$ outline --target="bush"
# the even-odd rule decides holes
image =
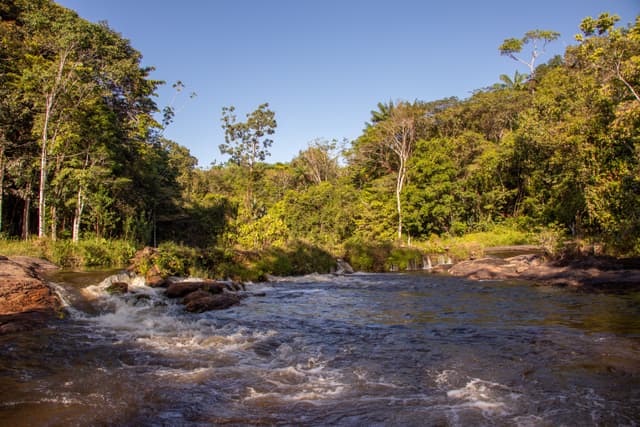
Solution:
[[[391,271],[406,270],[414,270],[421,269],[423,265],[423,254],[419,249],[413,248],[399,247],[401,248],[393,248],[390,253],[386,263],[386,269]]]
[[[365,271],[382,272],[387,271],[388,267],[387,261],[390,256],[392,248],[392,243],[378,243],[364,242],[359,239],[351,239],[345,243],[345,258],[356,271]]]
[[[115,267],[125,265],[135,252],[135,246],[129,242],[122,240],[88,239],[75,243],[67,239],[53,241],[49,238],[25,240],[0,240],[0,252],[5,255],[18,255],[29,256],[46,259],[62,267]]]

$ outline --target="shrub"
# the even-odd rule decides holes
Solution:
[[[378,243],[364,242],[359,239],[351,239],[345,243],[345,258],[356,271],[367,271],[382,272],[387,270],[387,259],[389,258],[392,248],[392,243]]]

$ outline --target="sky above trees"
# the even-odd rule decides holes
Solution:
[[[168,82],[158,93],[160,107],[171,105],[176,111],[174,121],[165,132],[166,136],[187,147],[203,167],[226,160],[217,147],[225,140],[220,118],[222,107],[234,105],[240,119],[266,101],[275,112],[278,125],[268,162],[289,161],[315,138],[337,139],[358,137],[377,102],[402,99],[428,101],[450,96],[465,98],[473,91],[497,83],[501,74],[513,75],[515,71],[526,72],[526,67],[499,53],[498,48],[505,38],[522,36],[530,29],[547,29],[561,32],[560,38],[551,44],[541,63],[573,44],[581,19],[606,11],[620,15],[622,25],[633,22],[640,9],[638,0],[541,0],[532,4],[515,3],[511,1],[470,1],[429,2],[416,0],[379,1],[343,0],[306,1],[280,0],[270,2],[255,0],[219,1],[191,0],[180,2],[165,0],[57,0],[61,5],[77,11],[80,16],[92,22],[106,21],[144,55],[143,64],[157,68],[151,77]],[[179,80],[186,86],[177,96],[171,85]],[[197,92],[197,97],[190,99],[190,92]]]

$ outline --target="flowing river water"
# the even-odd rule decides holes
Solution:
[[[109,296],[104,290],[106,285],[92,274],[60,275],[57,279],[70,306],[71,318],[45,330],[0,337],[0,426],[70,426],[101,425],[146,426],[270,425],[418,426],[477,425],[537,426],[638,425],[640,421],[640,293],[596,294],[511,282],[474,282],[445,276],[409,274],[314,275],[249,285],[248,291],[262,294],[245,298],[239,306],[226,310],[193,315],[155,289],[134,282],[130,287],[136,294]]]

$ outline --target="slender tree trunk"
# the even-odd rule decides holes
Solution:
[[[85,198],[83,188],[83,179],[81,179],[78,185],[78,189],[76,203],[76,207],[72,227],[72,241],[77,243],[79,241],[81,220],[85,204]],[[89,164],[89,153],[87,152],[85,157],[84,168],[86,170]]]
[[[57,239],[57,224],[58,218],[57,213],[57,209],[55,205],[52,205],[50,211],[51,209],[51,239],[54,241],[58,240]]]
[[[79,240],[81,219],[84,208],[85,202],[82,187],[79,187],[77,194],[76,207],[72,227],[72,241],[77,243]]]
[[[29,238],[30,218],[30,213],[31,195],[30,197],[32,186],[30,179],[27,184],[26,192],[24,202],[23,216],[22,227],[22,236],[23,240],[27,240]]]
[[[398,173],[396,185],[396,199],[398,218],[398,240],[402,239],[403,221],[402,213],[401,194],[403,189],[406,172],[404,163],[401,159],[401,164]]]
[[[53,241],[57,241],[58,219],[58,211],[55,203],[50,207],[51,223],[51,237]],[[53,196],[54,200],[59,200],[62,196],[62,192],[61,185],[59,184],[53,189]],[[54,174],[54,176],[58,174],[62,166],[63,155],[58,155],[56,159],[56,164]]]
[[[616,65],[616,74],[619,80],[621,80],[624,84],[634,96],[636,101],[640,103],[640,95],[630,83],[626,80],[622,74],[621,69],[620,70],[621,64],[619,60]]]
[[[5,166],[5,147],[4,142],[0,142],[1,143],[0,150],[0,233],[2,232],[3,222],[4,204],[3,206],[4,190]]]
[[[45,110],[45,114],[41,139],[40,177],[40,181],[38,205],[38,235],[41,239],[46,233],[45,228],[46,204],[45,200],[47,179],[47,168],[48,146],[49,139],[48,134],[50,121],[51,121],[58,92],[63,84],[63,74],[71,48],[69,48],[61,54],[55,79],[52,88],[46,95]]]
[[[47,96],[44,122],[41,141],[40,175],[40,180],[38,206],[38,236],[41,238],[45,236],[45,215],[46,211],[45,198],[45,193],[47,173],[47,156],[48,134],[48,128],[54,96],[52,94]]]

